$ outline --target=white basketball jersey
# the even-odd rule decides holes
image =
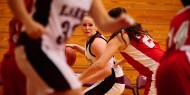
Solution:
[[[85,54],[86,58],[90,64],[94,64],[93,63],[98,60],[96,56],[91,52],[91,48],[90,47],[92,42],[93,44],[94,39],[97,38],[101,38],[105,40],[106,41],[104,36],[102,35],[98,32],[96,34],[95,33],[87,44],[87,41],[85,47],[86,45],[86,49]],[[124,75],[122,68],[120,66],[114,67],[114,62],[116,62],[116,61],[114,57],[112,57],[109,61],[109,63],[112,67],[114,70],[114,74],[115,72],[116,77],[120,77]]]
[[[33,3],[32,9],[30,14],[34,20],[38,22],[43,25],[48,33],[49,34],[44,34],[42,35],[41,46],[42,50],[55,66],[64,77],[67,81],[71,88],[74,89],[78,88],[82,85],[80,83],[74,75],[72,69],[67,65],[64,50],[64,45],[67,40],[67,39],[71,37],[72,33],[76,27],[77,26],[81,23],[82,19],[86,12],[90,10],[93,0],[35,0]],[[23,30],[24,32],[24,27]]]
[[[46,45],[46,47],[51,48],[57,48],[57,45],[60,49],[62,47],[62,43],[63,45],[67,40],[67,39],[71,37],[72,33],[76,27],[80,24],[85,13],[89,11],[91,7],[93,0],[43,0],[36,0],[33,5],[33,8],[31,14],[35,20],[44,25],[48,33],[48,35],[43,35],[43,45]]]

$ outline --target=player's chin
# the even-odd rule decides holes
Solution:
[[[88,38],[89,37],[92,35],[90,32],[85,32],[85,34]]]

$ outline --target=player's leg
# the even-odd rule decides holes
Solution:
[[[22,47],[17,47],[15,50],[15,54],[17,57],[16,59],[18,63],[18,65],[23,73],[24,73],[27,78],[27,95],[38,95],[38,93],[51,93],[54,91],[50,89],[47,84],[43,81],[32,67],[31,65],[26,58],[26,56],[24,52],[24,48],[21,46]],[[45,95],[47,94],[42,94]],[[48,90],[49,89],[51,90]],[[45,91],[46,90],[48,91]]]
[[[40,87],[47,88],[48,87],[46,83],[42,81],[42,80],[33,68],[27,59],[27,58],[24,51],[24,47],[22,46],[20,46],[16,48],[15,51],[16,58],[17,64],[18,66],[25,75],[29,81],[30,80],[31,80],[35,82],[35,84],[39,85]]]
[[[27,95],[37,95],[37,91],[38,91],[36,86],[30,81],[31,80],[27,78]]]
[[[146,76],[146,81],[147,79],[145,86],[144,95],[149,95],[151,86],[152,78],[152,74],[150,74]]]
[[[29,79],[27,79],[27,95],[48,95],[53,93],[52,89],[49,88],[49,91],[48,88],[39,87],[37,84]],[[51,92],[50,93],[50,91],[51,91]]]
[[[153,73],[151,79],[150,78],[151,81],[149,90],[148,95],[156,95],[157,94],[156,83],[155,84],[156,80],[156,71],[153,71]]]
[[[51,85],[52,88],[54,88],[55,92],[54,94],[57,95],[71,95],[72,93],[76,95],[82,95],[81,92],[80,88],[75,76],[74,77],[74,73],[72,73],[70,69],[62,69],[67,71],[63,71],[68,76],[62,76],[64,75],[60,73],[61,71],[60,71],[55,67],[54,66],[52,70],[52,64],[53,63],[48,61],[51,61],[46,58],[41,58],[43,61],[43,59],[47,60],[44,62],[51,63],[48,65],[48,64],[42,65],[46,66],[49,65],[48,66],[47,68],[42,66],[44,68],[37,68],[38,73],[37,73],[35,68],[35,71],[32,65],[31,67],[31,65],[27,59],[26,60],[26,55],[23,47],[21,46],[20,46],[15,49],[15,53],[20,55],[17,58],[18,63],[19,66],[28,78],[35,82],[40,89],[44,89],[48,91],[45,92],[51,93],[52,91],[47,85],[47,84]],[[37,63],[41,63],[41,62],[32,62],[37,64],[38,66],[39,64]],[[73,83],[76,83],[77,87],[73,86]],[[42,79],[46,81],[46,83],[43,81],[42,80]],[[39,77],[39,74],[41,74],[41,77]],[[66,65],[68,64],[60,63]],[[47,73],[42,73],[45,71]],[[70,79],[65,79],[65,78],[69,78]],[[66,67],[68,66],[64,66],[62,67]],[[41,56],[40,54],[39,56]],[[43,54],[42,56],[44,56]],[[59,60],[58,62],[60,62]],[[49,66],[50,64],[51,66]],[[57,74],[58,72],[58,76]],[[69,82],[70,80],[70,84]],[[47,69],[48,68],[50,69]]]

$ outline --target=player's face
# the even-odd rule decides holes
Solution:
[[[96,32],[97,28],[95,24],[93,19],[89,17],[85,16],[87,17],[84,17],[82,22],[81,25],[82,30],[85,36],[89,38],[90,36],[91,38],[92,34],[94,34]]]

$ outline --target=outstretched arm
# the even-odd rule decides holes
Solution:
[[[87,78],[92,75],[96,73],[101,70],[106,69],[107,66],[110,65],[108,62],[113,56],[116,51],[117,51],[120,46],[121,42],[116,38],[118,37],[116,37],[113,39],[108,43],[106,48],[104,52],[98,60],[94,63],[83,73],[81,74],[83,75],[79,76],[79,78],[82,82],[85,78]],[[109,69],[111,70],[110,67]]]
[[[29,23],[32,19],[27,12],[27,11],[24,4],[24,0],[9,0],[9,5],[15,17],[20,20],[23,24],[27,24],[28,21]]]
[[[72,48],[75,49],[82,54],[85,55],[85,48],[77,44],[66,44],[64,45]]]
[[[120,18],[116,19],[111,18],[107,13],[101,1],[99,0],[93,0],[93,4],[90,11],[91,16],[93,17],[95,22],[102,31],[109,32],[115,32],[122,29],[123,28],[127,26],[130,26],[134,24],[134,19],[132,18],[127,14],[123,14]]]
[[[82,80],[81,81],[82,84],[93,82],[97,82],[97,81],[105,79],[106,77],[112,74],[111,67],[107,67],[107,68],[97,71],[96,73]],[[109,66],[110,66],[110,65],[109,64]]]
[[[107,64],[104,68],[105,69],[100,69],[96,71],[96,74],[92,75],[89,77],[81,81],[82,83],[93,82],[94,82],[105,79],[107,76],[111,75],[112,71],[111,73],[111,64]],[[90,49],[93,55],[94,54],[96,57],[96,59],[99,59],[104,52],[105,48],[106,48],[107,42],[101,38],[96,38],[90,46]]]

